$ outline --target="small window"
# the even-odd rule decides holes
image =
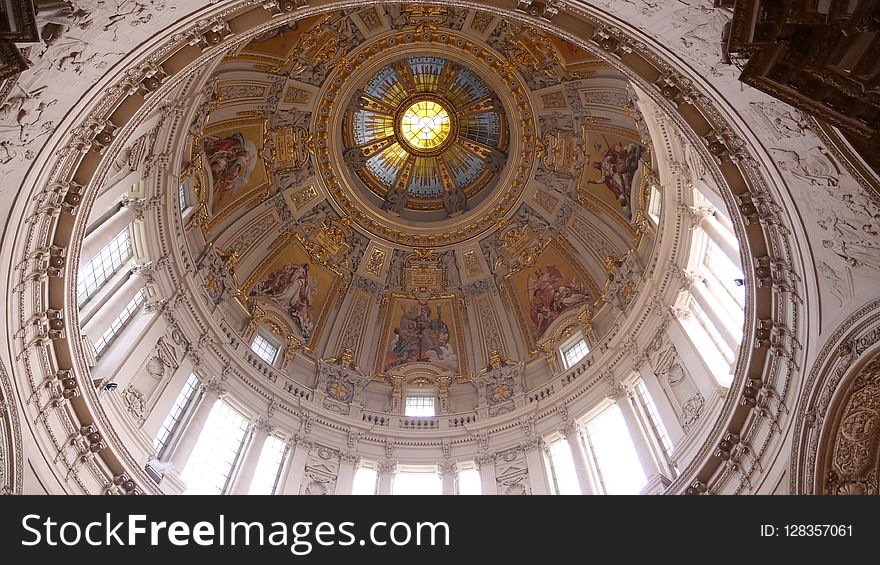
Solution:
[[[185,184],[181,183],[178,190],[178,197],[179,209],[181,213],[185,211],[188,207],[187,200],[186,189]]]
[[[566,369],[571,368],[587,355],[589,352],[589,347],[585,339],[582,338],[568,346],[563,351],[563,355]]]
[[[144,289],[140,289],[135,296],[125,307],[118,317],[112,322],[110,327],[97,341],[94,346],[96,356],[99,357],[128,324],[145,300],[145,293]]]
[[[274,345],[266,339],[261,334],[256,334],[250,348],[261,358],[266,362],[271,365],[274,363],[280,348]]]
[[[178,427],[187,409],[199,386],[199,379],[195,374],[191,374],[177,398],[174,404],[153,441],[154,448],[158,458],[162,458],[169,441]]]
[[[657,224],[659,224],[661,208],[662,195],[658,187],[652,183],[650,193],[650,198],[648,208],[648,216]]]
[[[435,408],[435,398],[432,396],[407,396],[405,404],[405,416],[410,417],[432,417],[436,415]]]

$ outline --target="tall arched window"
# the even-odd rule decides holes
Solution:
[[[690,278],[687,297],[685,305],[691,316],[683,325],[697,351],[703,358],[718,383],[723,386],[729,386],[743,334],[745,297],[744,277],[739,256],[739,250],[731,222],[723,212],[705,204],[691,209],[696,223],[689,269],[685,276]]]

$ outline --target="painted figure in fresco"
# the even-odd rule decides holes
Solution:
[[[414,304],[407,309],[401,308],[402,313],[397,327],[393,329],[394,341],[386,361],[386,370],[399,365],[412,362],[430,362],[439,364],[453,369],[457,368],[457,359],[449,344],[449,327],[442,318],[442,312],[439,306],[435,317],[430,305],[419,306]]]
[[[645,148],[640,143],[632,142],[624,146],[619,142],[612,147],[605,138],[605,144],[595,144],[594,148],[600,153],[600,160],[592,163],[593,167],[600,171],[602,179],[598,181],[588,181],[592,184],[604,184],[614,195],[627,217],[631,217],[630,194],[633,180],[638,170],[640,161],[644,154]]]
[[[315,278],[309,271],[309,263],[289,264],[261,278],[248,295],[263,297],[273,301],[284,307],[287,311],[298,323],[305,339],[309,339],[314,329],[314,323],[312,317],[312,309],[314,297],[317,292],[317,283]]]
[[[560,314],[569,307],[589,301],[589,291],[581,285],[569,280],[552,264],[537,268],[529,277],[527,289],[529,299],[530,317],[539,338]]]
[[[228,198],[237,191],[246,185],[255,167],[257,158],[257,150],[253,142],[247,139],[240,133],[236,133],[228,137],[207,136],[202,140],[212,173],[215,209],[218,203]]]

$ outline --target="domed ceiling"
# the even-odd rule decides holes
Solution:
[[[484,368],[490,356],[527,361],[551,350],[576,329],[591,335],[607,329],[636,295],[657,235],[646,213],[654,167],[651,146],[634,105],[628,80],[589,52],[535,28],[483,12],[456,8],[388,5],[312,17],[265,33],[222,60],[204,89],[207,99],[193,118],[182,180],[199,202],[187,230],[202,249],[198,266],[206,293],[247,340],[255,331],[272,332],[284,352],[284,362],[345,357],[377,380],[414,366],[465,379]]]

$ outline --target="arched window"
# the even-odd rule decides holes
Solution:
[[[718,384],[727,387],[730,383],[736,358],[743,337],[745,294],[744,278],[739,257],[739,250],[731,221],[720,211],[708,205],[695,208],[696,226],[690,260],[689,276],[693,278],[685,304],[692,318],[682,323],[696,350],[703,358]]]

